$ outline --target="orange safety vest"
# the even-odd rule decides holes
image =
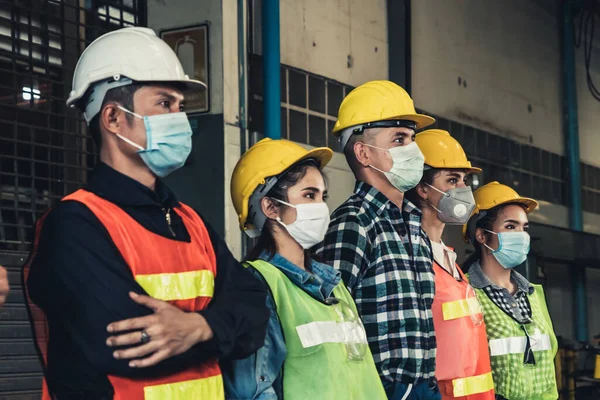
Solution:
[[[437,345],[436,366],[436,376],[443,399],[480,400],[491,400],[495,398],[486,330],[481,311],[475,292],[470,286],[467,279],[460,268],[456,265],[462,280],[458,281],[434,260],[433,265],[435,276],[435,293],[432,309]]]
[[[174,210],[182,219],[190,235],[190,242],[175,241],[161,236],[147,230],[116,205],[85,190],[80,190],[62,199],[63,201],[74,200],[85,204],[106,228],[112,240],[128,265],[135,279],[149,296],[166,301],[185,311],[192,312],[205,309],[212,299],[216,272],[216,259],[213,247],[204,223],[192,209],[183,204]],[[203,399],[224,399],[224,388],[218,361],[214,359],[171,375],[159,378],[126,378],[110,375],[108,377],[114,389],[114,400],[151,400],[174,399],[188,400]],[[45,369],[49,334],[46,318],[42,310],[33,304],[26,292],[37,346]],[[27,279],[30,265],[36,253],[45,215],[36,226],[34,247],[29,260],[24,269],[24,279]],[[43,386],[43,400],[52,399],[44,379]]]

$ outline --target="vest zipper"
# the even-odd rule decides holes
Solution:
[[[166,211],[163,207],[162,211],[165,213],[165,217],[169,230],[173,237],[177,236],[171,226],[171,220],[170,209],[166,209]]]

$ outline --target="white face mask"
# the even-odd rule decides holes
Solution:
[[[305,249],[309,249],[323,240],[330,222],[330,216],[329,209],[326,203],[309,203],[293,205],[278,199],[271,199],[296,209],[296,221],[286,226],[278,216],[277,221],[284,226],[293,239]]]
[[[393,163],[392,168],[387,172],[379,169],[372,165],[368,166],[383,173],[394,187],[403,193],[415,187],[420,181],[423,175],[424,163],[424,156],[415,141],[405,146],[399,146],[388,149],[370,145],[365,143],[366,146],[390,152]]]

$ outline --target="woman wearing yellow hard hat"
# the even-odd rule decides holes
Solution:
[[[510,187],[493,181],[474,192],[476,206],[467,224],[463,226],[463,236],[475,246],[475,252],[465,263],[471,284],[474,288],[483,310],[489,344],[492,370],[497,398],[515,400],[538,399],[558,399],[558,394],[553,361],[557,351],[557,342],[547,307],[542,286],[533,284],[513,269],[526,260],[530,246],[528,214],[539,205],[534,199],[522,197]]]
[[[368,346],[365,332],[352,298],[335,270],[331,267],[311,259],[309,249],[322,240],[329,224],[329,211],[325,201],[327,194],[326,180],[321,170],[331,159],[332,151],[328,148],[319,148],[308,151],[299,145],[286,140],[263,139],[247,151],[241,158],[234,169],[231,185],[231,195],[239,220],[241,230],[258,239],[256,246],[249,252],[245,264],[271,291],[266,301],[271,313],[264,346],[246,359],[231,362],[223,368],[227,399],[357,399],[386,399],[385,393]]]
[[[433,269],[435,273],[435,294],[432,308],[437,344],[436,367],[436,376],[442,399],[487,400],[495,400],[486,332],[481,310],[474,291],[456,261],[456,255],[452,248],[446,246],[441,239],[446,224],[461,225],[466,222],[475,206],[475,202],[471,188],[465,184],[468,174],[482,171],[471,166],[461,145],[445,130],[430,129],[417,134],[415,140],[424,156],[425,167],[422,179],[415,188],[406,193],[406,197],[419,206],[423,213],[422,226],[431,241],[433,253]]]

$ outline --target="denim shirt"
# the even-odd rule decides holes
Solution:
[[[245,359],[222,362],[222,370],[224,381],[226,399],[251,400],[270,400],[283,398],[282,375],[282,370],[287,351],[281,326],[272,295],[269,291],[266,302],[267,306],[271,312],[264,344],[258,351]],[[316,300],[322,302],[332,294],[333,290],[340,281],[340,273],[331,267],[312,260],[311,265],[312,274],[300,268],[277,253],[270,259],[267,254],[262,253],[260,259],[268,262],[283,272],[288,279]],[[252,268],[248,269],[266,285],[266,282],[260,273]]]

